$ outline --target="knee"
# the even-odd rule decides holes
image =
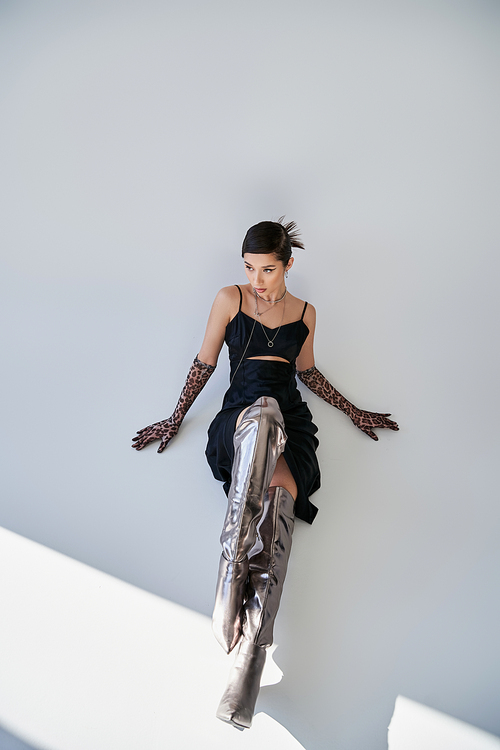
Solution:
[[[251,407],[253,413],[252,415],[258,424],[259,432],[269,433],[274,431],[279,427],[284,433],[284,420],[278,403],[276,399],[272,397],[262,396]]]
[[[284,444],[286,437],[283,417],[276,398],[264,396],[258,398],[255,402],[242,413],[235,432],[235,440],[241,440],[244,435],[253,435],[256,440],[260,434],[261,437],[279,434],[279,442]]]
[[[272,397],[261,397],[260,401],[261,403],[261,421],[272,426],[276,424],[283,426],[283,416],[279,407],[279,405],[276,399]]]

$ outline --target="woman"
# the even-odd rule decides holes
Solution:
[[[291,295],[284,281],[293,265],[292,247],[302,247],[294,221],[283,225],[281,219],[277,222],[264,221],[248,229],[241,251],[249,284],[220,289],[211,311],[202,348],[194,361],[172,417],[139,430],[133,444],[138,451],[153,440],[160,439],[159,454],[177,433],[184,416],[212,374],[224,341],[228,345],[231,367],[230,386],[224,398],[222,409],[209,427],[206,455],[215,477],[223,481],[229,504],[221,536],[222,550],[213,619],[214,634],[228,654],[239,643],[238,652],[216,716],[240,729],[250,728],[268,646],[272,644],[274,622],[278,609],[291,546],[294,515],[311,524],[318,510],[308,498],[320,485],[320,474],[315,452],[318,444],[311,415],[297,388],[295,375],[316,394],[348,415],[354,424],[373,439],[378,440],[372,428],[399,429],[389,415],[360,410],[344,398],[315,367],[313,348],[315,325],[315,307]]]

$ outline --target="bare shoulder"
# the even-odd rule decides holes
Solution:
[[[314,365],[314,343],[316,316],[316,310],[314,306],[308,302],[304,312],[304,303],[302,303],[303,317],[303,321],[309,332],[296,361],[297,371],[303,371],[308,369]]]
[[[316,311],[315,306],[308,302],[303,318],[304,322],[310,331],[314,331],[316,323]]]
[[[239,307],[240,294],[236,285],[230,285],[232,286],[227,286],[220,289],[215,297],[214,304],[221,307],[232,308],[236,302]]]
[[[239,294],[237,285],[229,285],[231,286],[226,286],[220,289],[215,297],[226,300],[239,299]]]
[[[312,304],[308,302],[306,310],[304,316],[304,320],[308,319],[315,322],[316,318],[316,309]]]
[[[300,318],[304,311],[303,319],[307,326],[309,321],[311,325],[315,323],[316,316],[316,311],[313,305],[308,302],[305,311],[304,310],[307,301],[295,296],[288,292],[287,297],[289,309],[293,310],[293,317]]]
[[[238,288],[234,285],[221,288],[216,295],[212,308],[212,314],[226,318],[226,323],[238,312],[240,296]]]

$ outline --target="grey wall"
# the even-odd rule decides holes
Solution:
[[[0,5],[2,288],[2,525],[151,591],[207,614],[211,611],[224,497],[203,458],[206,428],[219,406],[228,379],[225,358],[183,425],[182,433],[160,457],[152,447],[136,455],[129,446],[135,430],[170,413],[201,341],[212,298],[222,285],[245,281],[238,250],[248,225],[284,214],[300,223],[307,250],[299,253],[289,281],[291,291],[312,301],[318,309],[317,364],[345,394],[363,408],[391,411],[402,427],[373,443],[314,395],[306,396],[320,428],[323,486],[313,499],[322,509],[313,528],[298,523],[291,566],[276,636],[283,683],[263,690],[262,706],[309,748],[383,749],[395,698],[399,693],[499,734],[498,494],[496,484],[498,389],[498,102],[499,7],[493,2],[263,2],[43,2]]]

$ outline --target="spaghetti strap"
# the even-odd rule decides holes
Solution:
[[[306,301],[304,305],[303,312],[302,310],[302,315],[300,320],[302,321],[304,317],[304,315],[306,311],[307,305],[308,307],[308,302]]]
[[[240,295],[239,312],[241,311],[242,303],[242,296],[241,287],[240,289],[239,285],[235,285],[238,289]]]

